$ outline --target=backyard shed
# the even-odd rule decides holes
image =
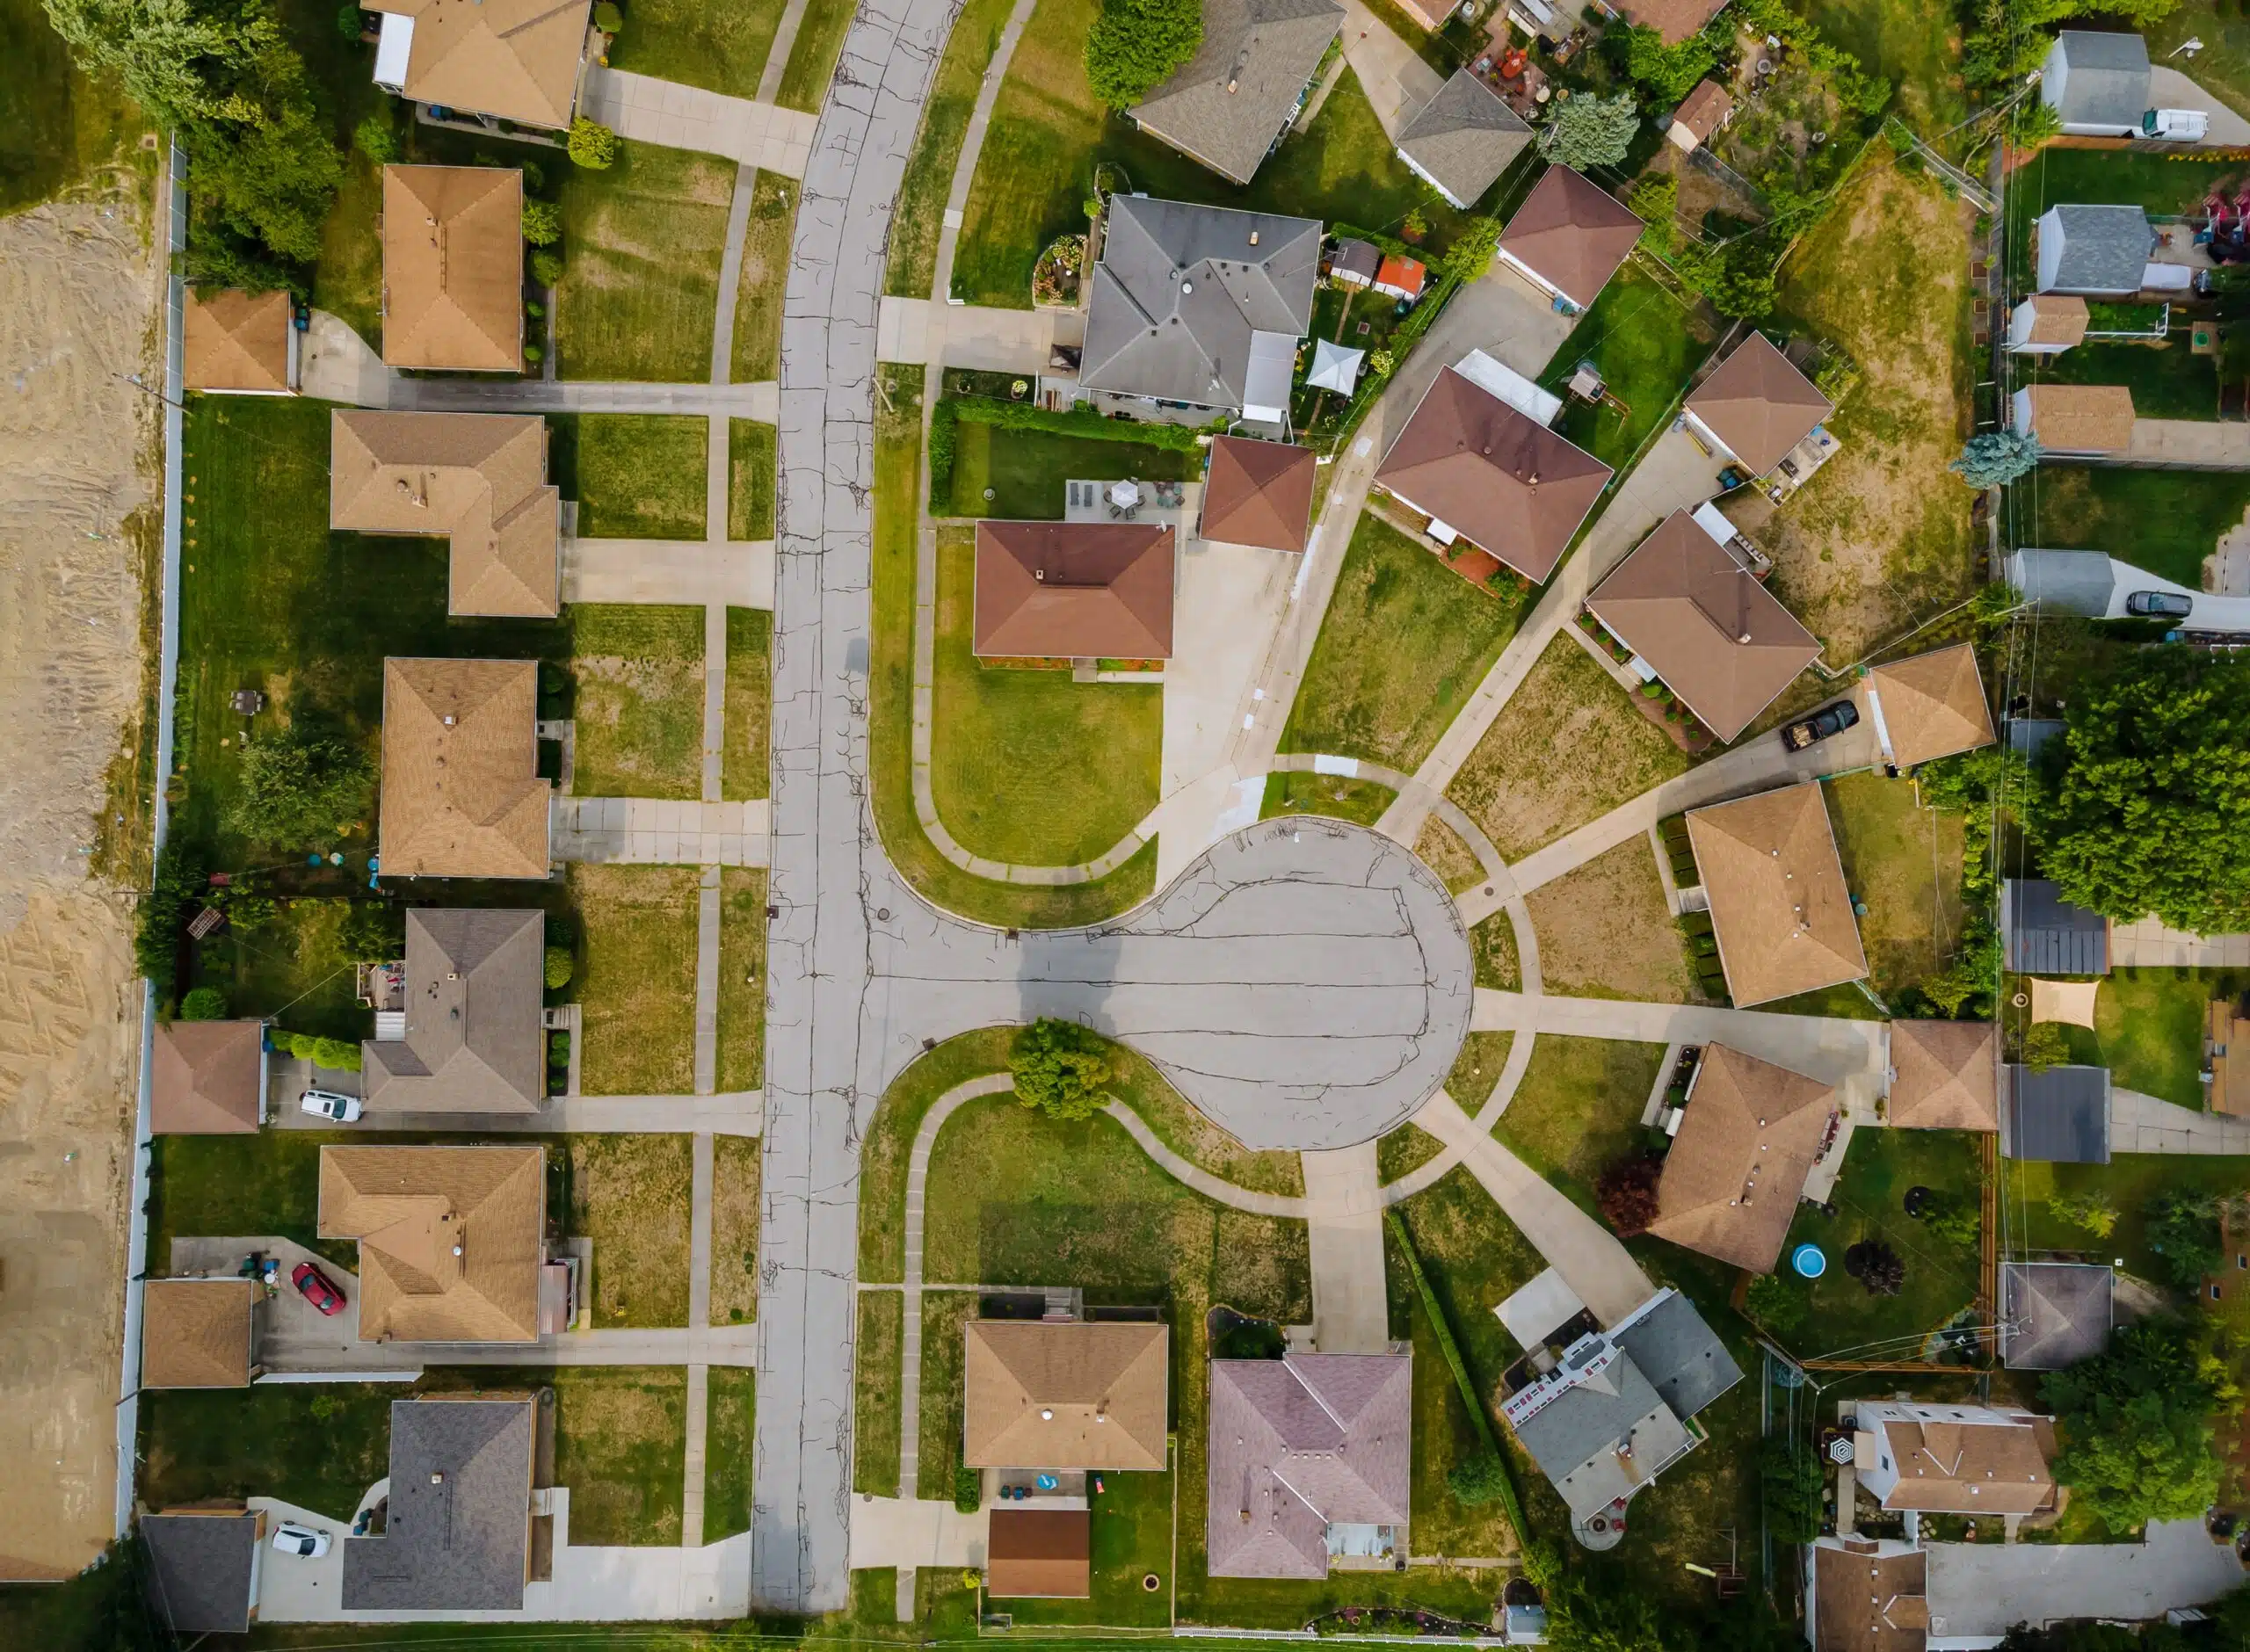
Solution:
[[[2012,1063],[2006,1069],[2005,1110],[2000,1145],[2006,1156],[2020,1161],[2107,1164],[2109,1159],[2110,1074],[2105,1067],[2062,1065],[2043,1070]]]
[[[2058,1370],[2103,1351],[2113,1324],[2114,1272],[2110,1266],[2083,1264],[2008,1262],[2002,1264],[2000,1345],[2007,1369]]]
[[[141,1516],[137,1527],[147,1555],[142,1584],[152,1613],[175,1637],[248,1634],[256,1617],[266,1516],[237,1502],[175,1507]]]

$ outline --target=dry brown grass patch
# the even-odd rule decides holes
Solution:
[[[761,1207],[762,1142],[758,1136],[715,1136],[712,1212],[709,1322],[715,1326],[755,1321],[758,1293],[758,1241]]]
[[[1545,990],[1560,995],[1674,1004],[1701,1001],[1666,903],[1651,845],[1644,835],[1633,837],[1530,895],[1528,899],[1537,935]]]
[[[1470,845],[1441,818],[1433,814],[1427,820],[1415,844],[1416,855],[1456,894],[1483,880],[1484,870]]]
[[[596,1329],[685,1327],[687,1323],[693,1169],[692,1136],[683,1134],[578,1134],[565,1138],[570,1162],[570,1233],[593,1242],[592,1295]]]
[[[579,990],[582,1021],[582,1083],[586,1093],[686,1095],[693,1085],[695,976],[700,873],[694,867],[580,865],[569,874],[583,926],[584,959]]]

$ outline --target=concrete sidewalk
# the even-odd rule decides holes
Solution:
[[[943,1568],[981,1568],[987,1563],[990,1511],[963,1515],[949,1501],[860,1496],[851,1503],[850,1564],[852,1569]]]
[[[2225,1156],[2250,1155],[2250,1119],[2198,1112],[2133,1090],[2113,1088],[2110,1103],[2109,1148],[2112,1154],[2149,1154]]]
[[[2250,468],[2250,424],[2213,420],[2135,418],[2125,464],[2158,467],[2171,465],[2227,468]]]
[[[432,379],[392,374],[387,405],[395,409],[515,413],[549,412],[669,413],[738,417],[767,424],[776,423],[779,414],[779,387],[772,380],[728,385],[512,378],[503,375]]]
[[[2250,932],[2203,936],[2170,928],[2152,917],[2128,924],[2112,923],[2109,934],[2109,955],[2112,967],[2145,967],[2225,968],[2250,968]]]
[[[944,366],[1020,373],[1030,379],[1049,371],[1051,351],[1056,344],[1075,347],[1084,342],[1085,317],[1082,312],[1049,309],[1014,309],[981,306],[934,305],[930,300],[885,295],[878,314],[878,358],[886,362],[928,366],[933,359]]]
[[[742,541],[621,540],[566,538],[562,547],[562,601],[748,607],[770,611],[773,604],[774,547],[772,540]]]
[[[581,112],[615,129],[621,136],[642,142],[719,156],[751,167],[802,179],[817,122],[815,116],[773,104],[736,98],[646,76],[598,66],[588,69]]]

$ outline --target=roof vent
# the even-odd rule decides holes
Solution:
[[[1738,634],[1737,639],[1738,644],[1747,646],[1753,640],[1751,633],[1746,630]]]
[[[1049,1421],[1053,1419],[1054,1414],[1051,1409],[1042,1408],[1040,1414],[1042,1421]]]
[[[430,1476],[430,1483],[433,1485],[443,1485],[445,1478],[443,1472],[433,1470]]]
[[[1193,288],[1192,281],[1183,280],[1180,285],[1180,290],[1183,295],[1192,293]]]
[[[450,713],[442,716],[442,722],[445,727],[453,727],[456,721],[455,716]]]
[[[1238,79],[1231,76],[1226,84],[1226,91],[1231,95],[1237,91],[1238,84]]]
[[[1254,247],[1258,245],[1259,241],[1259,232],[1253,228],[1249,232],[1248,240],[1251,246]]]

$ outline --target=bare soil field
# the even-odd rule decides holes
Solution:
[[[1544,988],[1552,994],[1656,1003],[1687,1003],[1699,1000],[1664,894],[1649,842],[1644,835],[1628,840],[1527,897],[1537,933]]]

